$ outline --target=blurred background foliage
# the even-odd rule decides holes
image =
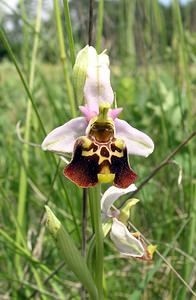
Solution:
[[[130,160],[131,166],[138,174],[138,185],[142,182],[163,159],[194,131],[195,125],[196,108],[194,95],[196,90],[196,1],[188,1],[126,0],[105,0],[102,42],[102,49],[107,48],[110,56],[112,86],[115,91],[118,105],[124,107],[122,117],[135,127],[149,134],[155,142],[155,152],[147,159],[131,156]],[[59,168],[55,167],[58,160],[53,154],[41,152],[40,147],[28,146],[28,164],[24,163],[24,144],[21,140],[25,131],[25,122],[28,98],[4,43],[0,43],[0,141],[1,151],[0,164],[1,168],[0,175],[0,299],[79,299],[80,285],[75,277],[66,266],[62,267],[60,258],[51,238],[40,222],[46,200],[73,237],[79,248],[81,244],[81,227],[82,191],[62,176],[64,162],[60,162]],[[151,300],[155,299],[176,300],[194,299],[188,289],[172,270],[170,264],[184,279],[193,290],[196,285],[195,231],[196,227],[196,185],[195,140],[193,139],[143,187],[137,196],[141,201],[133,211],[131,221],[149,240],[158,245],[158,250],[168,259],[166,264],[157,254],[151,264],[120,258],[108,237],[105,242],[105,281],[107,294],[106,299]],[[31,89],[34,102],[47,132],[72,118],[61,64],[54,11],[53,2],[44,0],[42,10],[42,21],[36,58],[34,83]],[[37,1],[22,0],[13,8],[10,1],[0,0],[0,21],[11,48],[28,83],[29,82],[37,5]],[[88,21],[89,1],[71,0],[69,4],[71,20],[76,52],[86,45],[88,40]],[[25,215],[21,225],[18,217],[20,174],[21,166],[25,171],[27,190],[25,197]],[[30,129],[30,142],[41,145],[44,135],[33,111]],[[65,40],[67,58],[67,67],[71,79],[72,69],[63,6],[61,2],[61,14]],[[94,1],[94,14],[93,43],[95,45],[98,8],[99,1]],[[19,229],[22,234],[22,241],[17,240],[16,233]],[[20,120],[20,136],[17,134],[16,125]],[[88,233],[90,237],[91,226],[89,221]],[[56,269],[55,275],[49,275]]]

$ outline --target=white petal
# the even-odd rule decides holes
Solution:
[[[91,110],[96,112],[97,114],[98,112],[99,104],[103,102],[106,102],[112,104],[112,103],[114,99],[114,94],[111,85],[110,80],[109,59],[107,55],[102,53],[103,54],[97,55],[96,60],[94,57],[94,50],[91,58],[91,56],[90,55],[89,65],[87,69],[87,77],[85,82],[84,91],[84,96],[86,103]]]
[[[152,140],[149,136],[133,127],[129,125],[126,121],[118,119],[115,119],[115,121],[116,137],[124,140],[129,154],[138,155],[147,157],[148,156],[153,152],[154,148],[154,144]]]
[[[143,246],[141,242],[130,233],[125,225],[116,219],[114,217],[113,222],[113,224],[111,229],[110,236],[116,247],[121,253],[121,254],[132,257],[141,257],[144,255],[145,251]]]
[[[122,189],[124,188],[118,188],[114,186],[112,186],[106,190],[106,191],[103,195],[101,199],[101,208],[103,216],[103,219],[105,215],[106,216],[111,217],[112,216],[111,211],[111,207],[116,200],[121,196],[134,191],[138,188],[133,184],[131,184],[128,188]]]
[[[85,135],[85,130],[87,126],[87,123],[84,117],[79,117],[69,121],[63,125],[59,127],[56,128],[48,134],[41,145],[43,150],[46,150],[61,153],[69,153],[73,152],[73,149],[75,141],[79,136]]]

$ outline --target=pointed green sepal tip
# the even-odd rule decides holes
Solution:
[[[46,214],[46,225],[48,229],[54,238],[58,237],[57,236],[57,233],[59,230],[61,226],[61,223],[60,222],[49,207],[47,206],[45,206]]]
[[[141,200],[134,198],[131,199],[129,199],[126,203],[121,210],[119,217],[118,216],[119,221],[120,221],[124,224],[126,225],[129,219],[130,215],[130,209]]]
[[[157,245],[153,245],[151,244],[147,246],[147,251],[150,258],[152,259],[155,251],[157,250]]]
[[[112,221],[110,218],[106,223],[102,224],[103,236],[106,237],[112,226]]]

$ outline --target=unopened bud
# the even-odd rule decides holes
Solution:
[[[46,219],[46,225],[48,229],[54,238],[56,239],[57,233],[61,226],[61,223],[60,222],[48,206],[45,206],[47,216]]]

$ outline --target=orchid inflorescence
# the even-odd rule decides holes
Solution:
[[[109,58],[105,51],[98,55],[95,49],[91,46],[87,46],[78,53],[74,69],[74,76],[78,94],[82,94],[86,105],[78,107],[84,116],[72,119],[63,125],[55,129],[47,135],[42,144],[42,149],[55,152],[61,155],[67,153],[72,153],[72,159],[64,169],[64,175],[77,185],[85,188],[95,186],[98,182],[103,183],[113,183],[114,186],[109,188],[103,196],[101,201],[102,211],[106,219],[112,220],[110,236],[116,246],[121,253],[125,255],[139,258],[148,259],[152,256],[153,251],[149,251],[139,233],[130,233],[127,228],[127,222],[121,222],[122,213],[111,209],[111,206],[118,197],[124,194],[129,193],[136,188],[133,184],[137,176],[135,172],[130,168],[128,160],[128,155],[138,155],[146,157],[152,153],[154,149],[154,144],[150,137],[130,125],[125,121],[118,118],[118,115],[122,112],[122,108],[114,107],[114,93],[111,86],[110,79]],[[132,200],[132,205],[136,203]]]

